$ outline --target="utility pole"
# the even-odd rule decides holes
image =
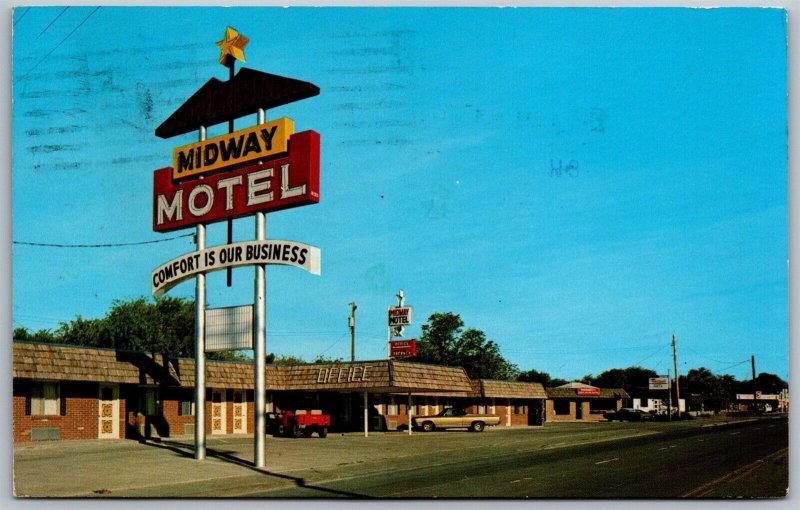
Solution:
[[[680,402],[679,381],[679,377],[678,364],[676,350],[676,341],[675,336],[673,333],[672,340],[673,357],[675,374],[676,394],[676,405],[678,412],[678,418],[680,418]]]
[[[351,362],[355,362],[355,313],[357,306],[355,302],[351,302],[349,305],[351,308],[351,313],[349,317],[349,324],[351,336]]]
[[[671,387],[670,376],[670,372],[671,371],[667,370],[668,388],[668,419],[671,423],[672,419],[672,401],[671,394],[672,394]]]
[[[753,410],[758,408],[756,400],[757,393],[756,380],[756,374],[754,356],[755,355],[751,355],[751,364],[753,384]]]

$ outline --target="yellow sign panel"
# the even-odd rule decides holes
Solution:
[[[289,138],[294,132],[294,122],[290,119],[285,117],[270,122],[177,148],[173,149],[173,179],[177,180],[199,175],[234,165],[248,162],[287,152]]]

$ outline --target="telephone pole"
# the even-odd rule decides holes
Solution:
[[[349,324],[351,336],[351,362],[355,362],[355,313],[357,306],[355,302],[351,302],[349,305],[351,308],[351,313],[349,317]]]
[[[672,419],[672,400],[671,396],[672,392],[671,390],[670,373],[669,369],[667,370],[668,390],[668,419],[671,423]]]
[[[679,376],[677,356],[676,349],[676,339],[673,333],[672,340],[673,357],[675,374],[676,394],[676,405],[678,412],[678,418],[680,418],[680,401],[679,380]]]
[[[753,384],[753,404],[754,408],[758,408],[757,407],[758,402],[756,402],[757,395],[756,378],[756,373],[755,366],[754,355],[751,355],[751,364]]]

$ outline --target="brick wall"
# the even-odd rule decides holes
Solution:
[[[15,380],[13,391],[13,441],[18,442],[32,441],[32,430],[36,428],[49,429],[58,429],[61,440],[80,439],[93,439],[98,437],[99,406],[98,401],[98,385],[94,383],[60,383],[60,399],[65,401],[60,407],[64,409],[64,414],[40,416],[26,415],[27,399],[30,394],[31,381],[23,380]],[[121,421],[120,428],[124,430],[122,419],[124,413],[120,412]]]

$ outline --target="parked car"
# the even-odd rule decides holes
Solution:
[[[626,408],[621,408],[619,411],[607,412],[602,415],[609,421],[650,421],[654,419],[654,415],[648,413],[640,409]]]
[[[466,428],[474,432],[480,432],[484,430],[486,426],[492,426],[499,425],[500,421],[500,417],[495,415],[471,414],[466,413],[464,410],[455,408],[447,408],[436,415],[432,416],[421,416],[412,418],[412,428],[421,428],[425,433],[437,429],[460,428]]]
[[[323,414],[304,413],[298,414],[290,410],[281,413],[267,413],[267,432],[272,433],[275,437],[286,436],[298,438],[302,436],[309,437],[316,432],[320,438],[326,438],[331,422],[331,415]]]

